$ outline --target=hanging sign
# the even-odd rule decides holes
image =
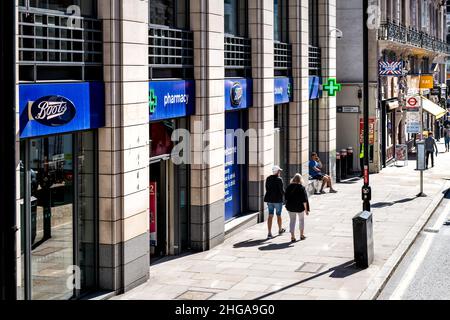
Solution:
[[[379,64],[379,75],[390,76],[401,76],[403,73],[403,63],[402,61],[396,62],[392,62],[380,61]]]
[[[225,110],[230,111],[244,109],[248,108],[252,106],[252,79],[225,79]]]
[[[291,78],[283,77],[281,78],[275,78],[274,81],[274,103],[277,104],[282,104],[291,102],[293,97],[293,92],[292,87],[293,87]]]
[[[418,111],[408,111],[406,114],[406,129],[407,133],[412,134],[418,134],[423,130],[421,129],[420,112]]]
[[[376,119],[373,118],[369,119],[369,143],[370,145],[374,145],[375,143],[375,120]],[[360,119],[360,143],[363,144],[364,142],[364,119]]]
[[[434,87],[434,79],[433,75],[422,75],[420,78],[420,89],[433,89]]]

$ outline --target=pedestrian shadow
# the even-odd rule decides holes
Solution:
[[[363,270],[358,268],[357,268],[355,264],[354,260],[345,263],[329,269],[297,282],[282,288],[263,295],[259,297],[255,298],[255,300],[260,300],[265,299],[274,295],[280,293],[289,289],[308,282],[315,279],[326,275],[330,273],[330,278],[346,278]]]
[[[248,240],[234,244],[233,247],[234,248],[243,248],[254,247],[262,245],[267,242],[268,239],[255,240],[251,239],[253,240]]]
[[[258,248],[261,251],[274,251],[281,250],[293,247],[293,243],[291,242],[287,242],[289,243],[273,244],[269,244],[266,246],[265,246]]]
[[[377,209],[389,207],[393,206],[397,204],[402,204],[406,203],[411,202],[417,199],[417,197],[413,197],[415,198],[407,198],[399,200],[392,202],[379,202],[372,205],[373,208],[379,208]]]

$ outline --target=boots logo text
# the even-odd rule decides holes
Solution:
[[[43,125],[52,127],[56,127],[65,125],[71,122],[75,117],[76,113],[76,109],[73,103],[68,99],[64,97],[60,96],[46,96],[36,101],[31,105],[30,114],[31,118]]]

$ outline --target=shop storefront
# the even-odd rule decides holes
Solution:
[[[98,253],[97,178],[97,129],[105,125],[104,104],[104,84],[99,82],[84,83],[24,84],[19,85],[20,127],[21,150],[20,154],[21,216],[21,249],[20,278],[23,298],[35,300],[47,299],[59,300],[76,298],[97,288]],[[73,287],[68,280],[72,275],[76,275]]]
[[[275,78],[274,85],[274,101],[275,105],[274,112],[275,112],[274,119],[274,138],[275,142],[274,147],[275,155],[274,160],[274,164],[280,166],[283,170],[283,180],[287,183],[289,180],[289,104],[292,100],[292,94],[293,90],[292,85],[292,79],[285,77]]]
[[[245,212],[247,205],[246,201],[247,187],[247,183],[248,163],[247,142],[242,146],[242,135],[237,134],[237,130],[244,130],[240,132],[245,132],[248,128],[248,114],[247,109],[252,106],[252,95],[253,91],[251,79],[240,79],[226,79],[225,82],[225,221],[229,221]]]
[[[189,207],[190,171],[189,163],[184,162],[175,164],[172,158],[172,153],[174,146],[172,135],[176,129],[184,129],[189,130],[189,117],[195,113],[195,82],[191,80],[176,80],[174,81],[151,81],[149,85],[150,133],[151,145],[150,168],[150,228],[150,244],[152,257],[161,257],[169,255],[177,255],[189,249],[190,243],[189,229],[190,225]]]

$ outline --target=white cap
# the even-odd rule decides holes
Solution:
[[[276,174],[280,171],[284,171],[278,166],[274,166],[272,169],[273,174]]]

